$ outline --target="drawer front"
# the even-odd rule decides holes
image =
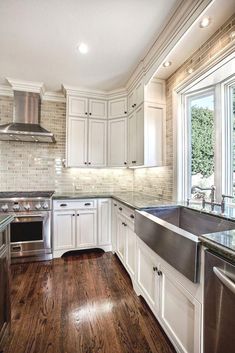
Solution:
[[[114,199],[113,204],[116,205],[114,204],[118,205],[114,207],[117,207],[118,213],[119,213],[126,217],[128,220],[129,221],[134,223],[135,211],[132,209],[123,205],[122,203],[118,202],[117,203]]]
[[[75,201],[67,200],[58,200],[53,202],[54,210],[79,209],[93,209],[97,208],[97,201],[93,199],[86,199],[82,200],[73,200]]]

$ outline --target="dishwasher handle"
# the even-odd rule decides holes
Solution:
[[[214,274],[215,274],[220,281],[221,282],[234,294],[235,294],[235,283],[224,274],[224,271],[221,270],[214,266],[213,269]]]

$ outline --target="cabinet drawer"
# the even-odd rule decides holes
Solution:
[[[60,200],[54,201],[53,206],[54,206],[54,210],[76,209],[93,209],[97,207],[97,203],[96,200],[92,199],[86,199],[84,200],[72,200],[74,201],[68,200]]]
[[[118,213],[122,214],[125,218],[126,217],[129,221],[134,223],[135,215],[135,211],[132,209],[125,206],[121,203],[117,202],[115,202],[115,199],[113,203],[115,206],[115,204],[118,205],[114,207],[117,207]]]

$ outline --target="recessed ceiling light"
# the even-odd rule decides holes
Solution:
[[[211,22],[211,19],[209,17],[205,17],[200,21],[199,25],[201,28],[205,28],[209,26]]]
[[[231,39],[235,39],[235,31],[233,31],[232,33],[231,31],[230,37]]]
[[[169,61],[167,61],[163,63],[163,67],[167,67],[171,66],[172,63]]]
[[[78,44],[76,48],[76,51],[78,51],[82,54],[86,54],[88,52],[88,48],[87,44],[86,44],[82,42],[83,43]]]
[[[193,72],[193,68],[188,68],[187,71],[188,74],[191,74]]]

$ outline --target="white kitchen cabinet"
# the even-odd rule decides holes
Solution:
[[[103,120],[95,119],[89,119],[89,124],[88,153],[88,165],[90,166],[105,167],[107,163],[107,121]]]
[[[159,312],[160,300],[160,282],[158,274],[159,264],[156,256],[154,256],[147,246],[139,241],[137,241],[137,284],[143,296],[152,309],[155,313],[155,314]]]
[[[79,210],[76,219],[76,247],[79,248],[83,248],[96,247],[97,245],[97,211],[95,210]]]
[[[67,124],[68,124],[67,129],[67,166],[72,167],[82,167],[87,165],[87,140],[88,126],[88,122],[87,118],[69,117]]]
[[[200,343],[201,321],[201,304],[189,293],[187,289],[176,280],[174,275],[161,264],[160,269],[160,286],[161,308],[159,317],[163,326],[171,339],[177,347],[181,353],[201,353]]]
[[[117,230],[116,249],[116,253],[121,261],[124,263],[125,263],[125,234],[126,230],[124,226],[124,222],[125,220],[122,216],[118,214],[117,217]]]
[[[135,277],[136,271],[136,235],[133,229],[134,228],[133,224],[130,224],[130,222],[126,221],[127,227],[126,225],[125,240],[125,262],[127,270],[133,279]]]
[[[108,106],[108,118],[110,119],[123,117],[127,116],[127,98],[125,97],[121,97],[123,98],[118,98],[110,100],[109,99]]]
[[[128,118],[128,162],[129,166],[140,166],[144,165],[144,106],[142,105],[133,112]]]
[[[98,245],[110,245],[111,243],[111,203],[110,199],[101,199],[99,200],[98,201]]]
[[[69,96],[67,101],[68,107],[68,115],[71,116],[75,116],[84,117],[88,115],[88,98],[73,96]]]
[[[111,235],[112,251],[114,252],[116,251],[117,235],[117,220],[118,210],[117,206],[118,206],[117,202],[114,200],[112,200],[111,215]]]
[[[160,106],[154,103],[145,103],[135,110],[128,118],[128,165],[132,167],[139,166],[162,166],[164,159],[164,142],[165,120],[165,105]]]
[[[62,250],[66,250],[67,251],[75,248],[76,244],[75,221],[76,217],[75,214],[76,214],[75,210],[72,210],[68,211],[62,211],[54,212],[53,223],[53,247],[54,251]]]
[[[108,121],[108,165],[112,167],[123,167],[127,166],[127,118],[122,118],[118,119],[113,119]]]
[[[98,119],[106,119],[107,117],[107,102],[106,100],[96,99],[89,99],[89,117]]]
[[[128,98],[128,113],[130,114],[132,112],[141,105],[144,101],[144,85],[142,80],[140,81],[139,81],[135,88],[129,93]]]

